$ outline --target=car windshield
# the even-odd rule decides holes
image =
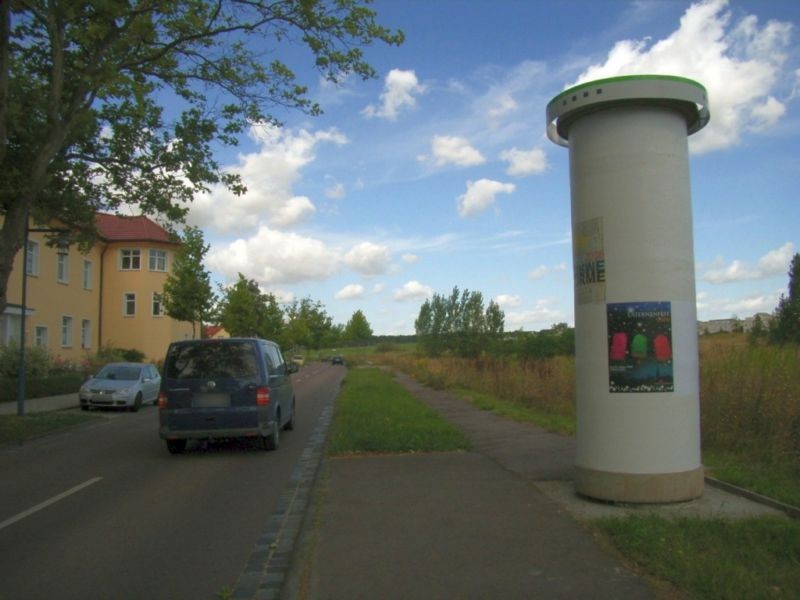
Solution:
[[[141,369],[140,367],[117,365],[107,365],[100,371],[96,377],[98,379],[104,379],[119,380],[134,381],[139,379]]]
[[[258,376],[258,371],[254,349],[252,344],[248,342],[224,342],[212,344],[194,344],[178,345],[171,351],[168,361],[166,376],[171,379],[230,378],[252,378]]]

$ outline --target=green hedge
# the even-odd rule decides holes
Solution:
[[[85,379],[79,372],[46,377],[31,377],[25,379],[25,399],[76,393]],[[14,377],[0,377],[0,402],[16,401],[18,397],[18,379]]]

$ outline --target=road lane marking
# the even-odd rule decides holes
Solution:
[[[85,488],[102,480],[102,477],[95,477],[74,487],[43,502],[8,519],[0,523],[0,530],[38,512],[63,499],[80,491]]]

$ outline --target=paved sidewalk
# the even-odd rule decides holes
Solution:
[[[24,414],[40,412],[73,408],[79,408],[80,405],[77,392],[74,393],[41,398],[27,399],[24,402]],[[0,414],[18,414],[18,405],[16,401],[0,403]]]
[[[448,394],[426,388],[401,373],[397,380],[465,432],[473,443],[473,452],[326,459],[318,491],[319,513],[311,516],[310,557],[305,556],[306,579],[286,587],[284,597],[297,597],[316,600],[405,599],[656,598],[656,591],[602,548],[578,519],[643,511],[719,518],[782,513],[709,487],[701,500],[669,506],[621,506],[594,502],[575,496],[572,485],[574,440],[488,413]]]

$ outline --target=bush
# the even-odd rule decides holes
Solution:
[[[48,352],[45,348],[37,347],[26,347],[25,352],[25,361],[26,375],[29,377],[46,377],[50,371],[52,360]],[[11,377],[17,378],[19,370],[20,349],[17,343],[12,340],[8,346],[0,347],[0,376]]]
[[[25,384],[25,398],[28,399],[73,393],[77,393],[85,378],[77,371],[69,374],[53,375],[46,377],[26,377]],[[16,401],[18,397],[18,377],[0,377],[0,402]]]

